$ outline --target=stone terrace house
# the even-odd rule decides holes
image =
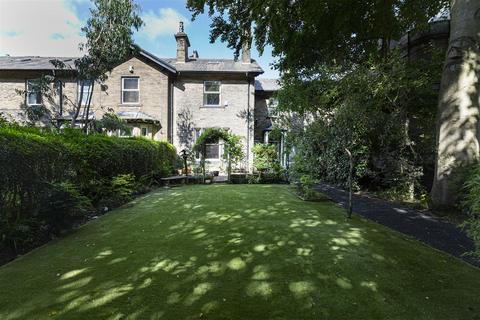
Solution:
[[[74,67],[68,70],[57,70],[50,61],[56,59],[62,60],[68,65],[73,66],[74,58],[60,57],[0,57],[0,111],[4,116],[20,120],[24,117],[22,107],[42,105],[54,111],[64,121],[71,119],[73,109],[81,95],[83,104],[91,99],[90,119],[100,119],[105,112],[115,112],[120,118],[125,119],[132,130],[132,135],[145,137],[157,140],[167,140],[175,145],[178,151],[191,147],[204,129],[211,127],[218,127],[227,129],[243,138],[246,154],[245,168],[250,168],[252,159],[251,151],[258,128],[253,125],[252,114],[257,115],[254,111],[255,104],[263,104],[256,95],[256,88],[260,88],[254,79],[264,71],[250,56],[250,50],[245,47],[240,60],[215,59],[201,59],[196,51],[189,55],[190,40],[182,27],[175,35],[177,43],[176,58],[159,58],[143,49],[123,63],[114,68],[105,83],[92,85],[87,81],[83,83],[83,95],[81,91],[82,85],[76,81]],[[32,90],[32,81],[45,74],[54,75],[56,80],[52,86],[56,94],[49,100]],[[222,145],[220,141],[207,147],[207,156],[210,169],[223,171],[225,168],[221,160]],[[19,95],[17,90],[26,90],[26,96]],[[111,134],[123,134],[119,132]]]

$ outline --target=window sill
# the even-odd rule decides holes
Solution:
[[[220,105],[216,106],[204,105],[199,107],[202,109],[222,109],[220,108],[224,109],[229,106]]]
[[[119,104],[118,107],[142,107],[143,105],[139,103],[137,104]]]

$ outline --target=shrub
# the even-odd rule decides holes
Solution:
[[[466,228],[467,233],[474,241],[476,249],[474,253],[477,257],[480,257],[480,164],[477,163],[466,168],[463,173],[466,178],[464,185],[464,194],[462,204],[468,213],[470,218],[462,225]]]
[[[102,134],[85,135],[77,130],[67,130],[61,134],[51,131],[2,123],[0,127],[0,248],[9,247],[17,252],[43,241],[49,237],[73,226],[78,220],[82,220],[92,207],[117,206],[129,200],[137,190],[145,190],[161,178],[171,172],[177,157],[175,149],[171,144],[164,142],[157,142],[140,138],[127,138],[109,137]]]
[[[101,207],[105,207],[109,208],[118,206],[131,200],[136,189],[136,185],[135,178],[132,174],[122,174],[112,178],[111,181],[101,184],[101,197],[99,200],[99,204]]]
[[[272,171],[276,172],[282,169],[278,161],[278,153],[276,145],[264,144],[255,144],[252,151],[254,155],[253,164],[256,170],[261,171]]]
[[[313,200],[317,199],[317,192],[313,190],[313,187],[315,183],[314,179],[310,176],[306,175],[304,175],[300,177],[299,181],[296,182],[297,192],[300,197],[304,200]]]
[[[75,222],[84,218],[87,213],[91,210],[91,203],[89,199],[80,193],[76,186],[69,182],[62,182],[58,183],[53,183],[46,188],[42,198],[42,202],[39,207],[39,218],[42,219],[43,224],[49,227],[52,233],[58,233],[70,227]]]

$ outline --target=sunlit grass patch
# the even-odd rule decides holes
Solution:
[[[213,185],[209,186],[191,186],[153,192],[88,224],[65,238],[51,243],[7,265],[0,268],[0,319],[339,319],[476,319],[480,312],[476,290],[480,285],[480,271],[458,260],[423,245],[416,241],[355,216],[346,222],[344,211],[330,202],[305,202],[293,195],[287,186],[269,185]]]

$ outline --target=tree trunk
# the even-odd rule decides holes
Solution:
[[[90,107],[92,99],[94,87],[94,82],[92,81],[90,89],[85,113],[86,113],[85,118],[85,120],[83,129],[84,133],[88,133],[89,117]]]
[[[84,84],[85,83],[81,82],[81,87],[80,96],[78,97],[75,112],[73,116],[72,115],[71,127],[74,128],[76,123],[76,121],[79,115],[82,104],[84,88]],[[78,84],[78,79],[77,82]]]
[[[450,39],[443,71],[439,98],[437,122],[437,156],[434,181],[431,194],[433,205],[438,206],[452,206],[457,199],[458,186],[453,185],[458,167],[466,164],[479,157],[479,132],[478,128],[479,106],[479,94],[480,24],[480,2],[476,0],[451,0],[451,18]]]

